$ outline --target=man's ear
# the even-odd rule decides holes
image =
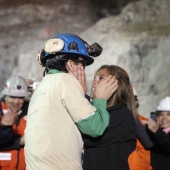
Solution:
[[[73,70],[73,61],[72,60],[68,60],[66,64],[66,67],[69,73],[71,72],[72,74]]]

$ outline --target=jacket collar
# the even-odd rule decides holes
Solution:
[[[122,102],[120,102],[116,104],[115,105],[108,108],[106,109],[109,111],[117,110],[125,106],[126,106],[126,104]]]
[[[62,72],[56,69],[50,69],[47,74],[54,74]]]

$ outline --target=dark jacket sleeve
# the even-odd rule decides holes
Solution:
[[[13,133],[12,126],[1,126],[0,124],[0,145],[4,143],[5,143],[13,138]]]
[[[138,118],[136,119],[137,131],[137,137],[138,139],[142,144],[145,148],[146,149],[151,148],[154,144],[150,138],[150,137],[145,126],[142,125]]]
[[[14,136],[12,136],[14,137],[10,140],[0,145],[0,151],[15,150],[19,150],[20,148],[20,138],[22,138],[18,135]]]
[[[159,128],[156,133],[154,133],[150,132],[151,135],[153,140],[157,146],[158,146],[162,149],[163,149],[164,152],[169,153],[170,153],[170,133],[166,134],[161,128]]]

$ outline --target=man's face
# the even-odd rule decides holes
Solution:
[[[24,97],[19,97],[9,96],[5,96],[5,102],[8,109],[13,113],[18,113],[21,109],[24,103]]]
[[[166,128],[170,127],[170,111],[161,111],[163,112],[159,112],[157,116],[159,120],[160,124],[160,127],[165,128]]]

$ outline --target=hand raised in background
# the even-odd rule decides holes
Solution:
[[[150,118],[148,121],[148,129],[154,133],[156,133],[156,132],[159,128],[160,126],[160,122],[158,118],[156,123],[154,120]]]
[[[9,110],[8,113],[7,113],[1,117],[1,121],[0,119],[1,125],[5,126],[9,126],[13,125],[16,121],[18,117],[18,115],[16,114],[12,114]]]

